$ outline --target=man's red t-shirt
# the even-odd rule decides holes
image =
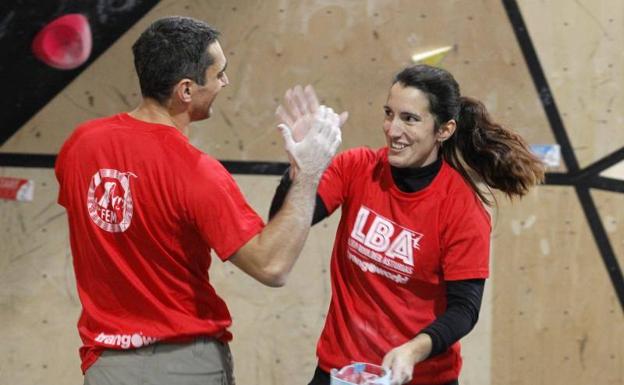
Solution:
[[[378,150],[359,148],[342,153],[336,157],[324,175],[319,187],[319,194],[329,213],[342,206],[342,215],[336,236],[331,262],[332,297],[325,325],[317,347],[319,366],[326,371],[344,366],[356,361],[380,364],[386,353],[413,338],[446,309],[446,293],[444,281],[483,278],[488,277],[490,218],[479,199],[459,173],[444,162],[437,176],[425,189],[412,193],[401,192],[393,182],[386,148]],[[410,384],[442,384],[458,378],[461,367],[460,344],[456,342],[448,351],[417,364]]]
[[[80,350],[83,372],[96,361],[103,349],[125,349],[136,348],[160,341],[177,341],[190,339],[196,336],[213,336],[227,342],[232,337],[227,329],[231,323],[231,317],[225,303],[210,284],[208,273],[211,249],[224,261],[264,228],[262,220],[246,202],[232,177],[218,161],[198,150],[175,127],[138,121],[126,113],[91,121],[79,126],[63,146],[58,157],[55,170],[60,186],[58,202],[67,209],[73,258],[78,291],[83,308],[78,327],[83,344]]]

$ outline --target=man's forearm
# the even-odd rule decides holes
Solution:
[[[281,286],[285,283],[286,279],[303,247],[311,225],[319,177],[299,174],[293,182],[282,207],[268,223],[262,232],[252,239],[235,254],[231,261],[244,271],[259,281],[270,286]]]
[[[284,280],[292,268],[303,247],[311,226],[315,203],[316,192],[318,185],[318,178],[302,176],[296,178],[289,191],[283,206],[268,224],[260,237],[260,243],[265,245],[269,252],[266,256],[270,271],[274,271],[276,275],[281,276],[280,281]]]
[[[299,142],[293,141],[293,131],[287,124],[278,125],[285,142],[285,148],[292,163],[296,164],[297,172],[283,207],[279,212],[267,225],[264,230],[249,241],[230,257],[230,261],[242,270],[264,284],[271,286],[282,286],[302,249],[311,225],[315,204],[316,192],[320,178],[341,143],[340,117],[329,108],[321,105],[313,115],[306,115],[293,124],[304,126],[305,135]]]
[[[269,221],[279,212],[285,201],[293,181],[290,178],[288,173],[285,173],[282,178],[274,194],[269,211]],[[328,211],[323,201],[317,192],[315,200],[315,206],[312,221],[312,226],[329,216]]]

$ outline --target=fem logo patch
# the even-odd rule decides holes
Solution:
[[[122,172],[112,169],[101,169],[93,175],[90,183],[87,200],[87,206],[90,217],[97,226],[106,231],[111,232],[123,232],[128,229],[131,223],[133,211],[133,204],[130,186],[130,176],[137,177],[132,172]]]

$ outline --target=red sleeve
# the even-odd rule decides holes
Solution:
[[[233,178],[218,161],[202,153],[198,160],[196,168],[188,175],[192,175],[184,191],[187,212],[203,238],[222,260],[226,260],[263,229],[264,225],[262,220],[246,201]]]
[[[68,166],[68,157],[77,135],[76,132],[80,125],[63,144],[57,156],[54,169],[56,178],[59,185],[59,190],[57,199],[57,203],[65,208],[70,200],[67,198],[68,190],[66,186],[68,182],[65,171]]]
[[[64,145],[59,153],[55,162],[55,175],[58,182],[59,188],[57,199],[58,204],[65,207],[68,201],[65,198],[64,175],[64,171],[65,167],[64,165],[66,156],[65,145]]]
[[[356,148],[344,152],[336,156],[332,161],[323,175],[318,188],[318,194],[322,200],[327,210],[328,215],[334,212],[344,201],[348,195],[348,191],[352,176],[358,174],[358,172],[363,172],[362,167],[368,158],[374,157],[373,151],[367,148]]]
[[[443,222],[442,239],[443,250],[442,262],[444,280],[455,280],[487,278],[489,274],[489,259],[491,226],[489,215],[478,198],[472,191],[452,192],[448,197],[448,203],[443,213]]]

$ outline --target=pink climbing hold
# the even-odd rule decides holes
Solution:
[[[87,18],[81,14],[69,14],[58,18],[46,25],[36,36],[32,45],[32,51],[37,58],[51,67],[64,70],[74,69],[85,63],[90,55],[92,47],[92,36],[90,26]]]

